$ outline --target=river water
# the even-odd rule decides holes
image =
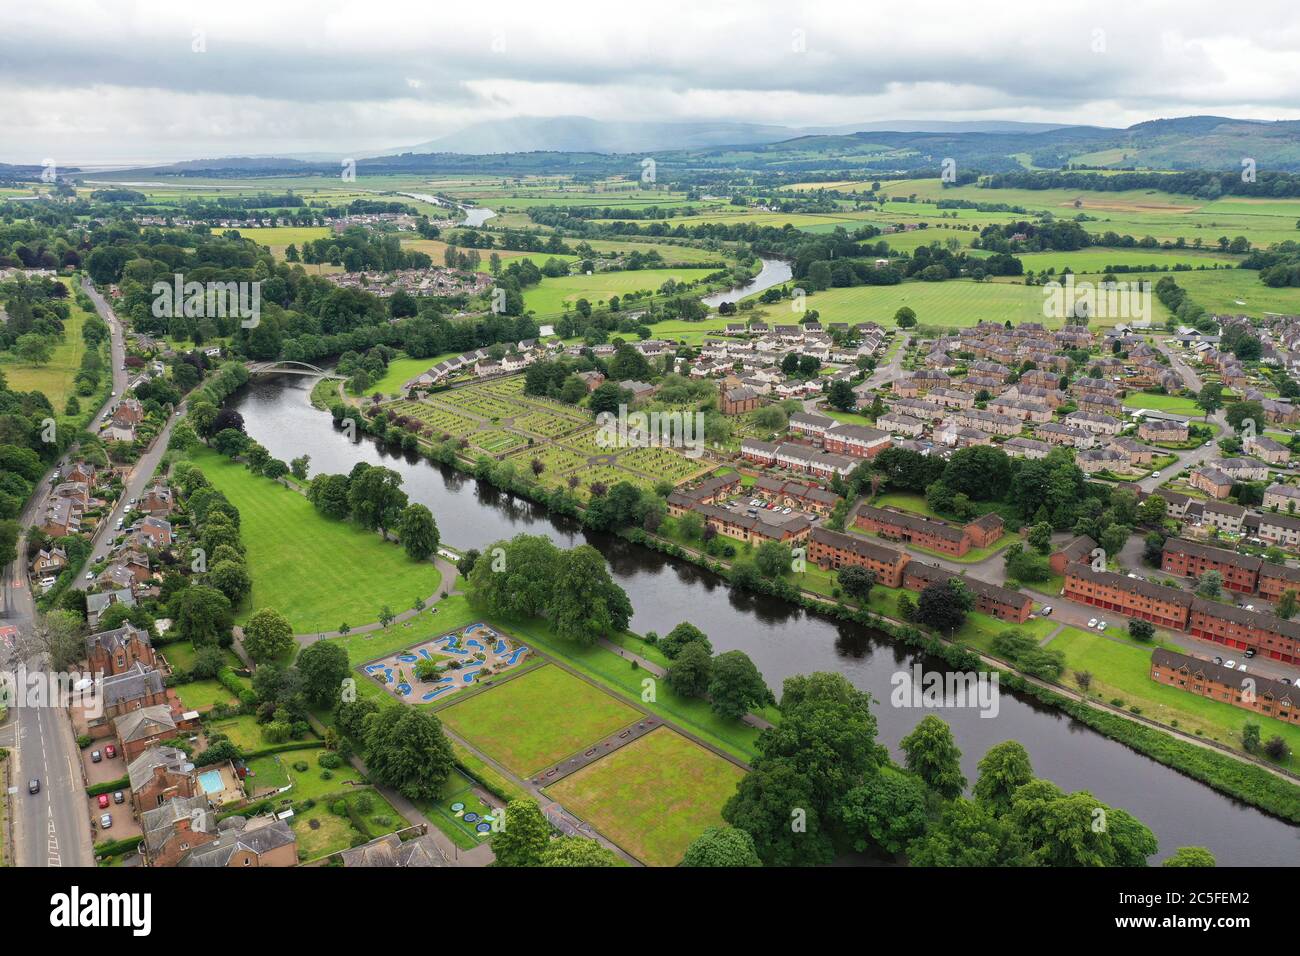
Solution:
[[[519,533],[544,534],[563,547],[591,543],[607,557],[613,577],[627,590],[634,609],[633,630],[665,633],[685,619],[705,630],[717,651],[744,649],[778,693],[784,677],[816,671],[837,671],[874,696],[881,740],[893,750],[926,711],[890,707],[891,677],[920,663],[928,670],[945,667],[865,628],[824,619],[774,599],[733,591],[709,572],[613,537],[585,532],[575,522],[552,516],[543,508],[418,457],[389,454],[367,439],[351,444],[326,413],[313,408],[308,400],[312,379],[292,376],[258,379],[233,397],[230,404],[243,415],[248,433],[282,461],[310,453],[312,474],[348,472],[357,461],[381,464],[401,474],[409,497],[432,509],[444,540],[458,548],[479,548]],[[1003,692],[996,718],[984,718],[974,709],[948,707],[937,711],[952,727],[967,778],[974,781],[978,759],[994,744],[1014,738],[1029,750],[1036,773],[1069,791],[1086,789],[1107,804],[1128,810],[1148,825],[1159,838],[1161,859],[1183,845],[1206,845],[1223,865],[1295,865],[1300,859],[1300,830],[1222,795],[1114,742],[1038,702]]]
[[[783,259],[763,257],[761,271],[747,283],[701,298],[702,303],[711,308],[717,308],[724,303],[734,303],[747,296],[763,291],[769,287],[783,283],[792,278],[792,269],[790,263]]]

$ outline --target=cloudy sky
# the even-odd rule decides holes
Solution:
[[[1152,118],[1203,113],[1260,119],[1300,119],[1300,6],[1292,0],[1262,0],[1234,5],[1147,2],[1010,0],[887,4],[865,0],[604,0],[600,2],[336,0],[44,0],[40,3],[0,2],[0,161],[76,163],[317,152],[348,156],[419,143],[478,122],[520,116],[577,115],[620,120],[721,120],[808,126],[904,119],[1002,119],[1124,126]]]

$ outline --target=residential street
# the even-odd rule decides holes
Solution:
[[[17,768],[13,775],[13,819],[18,866],[92,866],[94,860],[77,747],[70,720],[62,707],[14,707],[0,735],[14,750]],[[3,624],[16,627],[20,636],[29,630],[37,612],[21,558],[4,569],[3,588]],[[88,427],[95,430],[126,387],[127,373],[121,368],[126,353],[122,327],[102,297],[88,285],[83,286],[110,327],[113,394]],[[40,516],[53,468],[45,476],[20,518],[23,529],[30,528]],[[28,780],[40,779],[40,793],[28,794]],[[26,661],[28,669],[40,668],[45,663],[40,657]],[[7,666],[12,669],[18,665],[17,654],[10,651]],[[59,468],[66,467],[72,452],[59,462]],[[25,551],[20,541],[20,556]]]

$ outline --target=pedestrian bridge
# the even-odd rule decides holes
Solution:
[[[344,376],[334,372],[329,372],[309,363],[288,360],[273,362],[259,362],[249,363],[247,367],[251,377],[261,374],[291,374],[340,380],[344,380]]]

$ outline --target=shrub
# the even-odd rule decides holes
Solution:
[[[334,769],[339,767],[343,764],[343,760],[337,753],[325,752],[318,756],[317,762],[320,767],[327,769]]]

